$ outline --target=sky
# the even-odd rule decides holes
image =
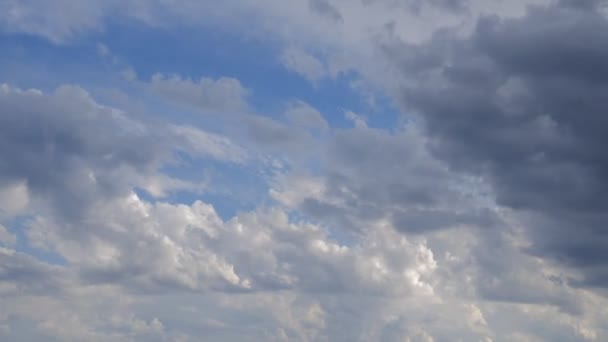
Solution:
[[[593,0],[0,0],[0,340],[7,341],[596,341],[608,341],[608,59],[608,1]]]

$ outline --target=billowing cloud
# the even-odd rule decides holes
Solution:
[[[210,340],[387,341],[602,341],[608,339],[606,238],[603,229],[606,218],[606,98],[608,43],[600,33],[608,28],[605,1],[365,0],[229,1],[133,1],[45,2],[28,0],[0,3],[0,30],[16,42],[10,56],[29,54],[25,64],[52,56],[53,64],[84,46],[104,64],[96,71],[93,60],[81,64],[83,75],[68,75],[74,85],[51,86],[45,75],[23,75],[23,80],[0,80],[40,88],[24,90],[8,84],[0,85],[0,308],[0,340],[183,341]],[[230,61],[216,60],[209,78],[186,66],[144,59],[144,54],[121,58],[121,47],[104,34],[118,23],[121,30],[136,29],[140,36],[187,33],[188,45],[202,44],[197,35],[211,32],[213,44],[202,46],[208,62],[229,51],[243,56]],[[263,70],[249,73],[245,51],[222,45],[222,38],[264,50]],[[142,38],[142,52],[150,53],[163,46]],[[374,95],[374,106],[359,105],[358,95]],[[294,73],[313,84],[293,83]],[[50,45],[22,34],[44,37]],[[395,103],[400,115],[390,113]],[[222,54],[206,53],[218,47]]]

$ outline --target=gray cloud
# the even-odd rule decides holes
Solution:
[[[334,21],[339,22],[343,21],[342,16],[337,8],[332,5],[329,0],[308,0],[310,9],[315,12],[330,19]]]
[[[302,202],[302,210],[321,219],[331,221],[338,226],[347,227],[354,232],[366,229],[370,222],[385,219],[392,223],[396,229],[409,233],[423,233],[463,225],[472,225],[478,227],[489,227],[500,224],[491,212],[478,208],[461,192],[453,186],[458,180],[459,176],[450,172],[444,165],[431,157],[426,148],[424,138],[413,128],[394,133],[368,128],[357,128],[337,132],[333,140],[329,145],[326,158],[327,166],[324,191],[322,196],[310,197]]]
[[[227,77],[223,77],[216,80],[203,77],[199,80],[184,79],[177,75],[171,75],[167,76],[160,74],[154,74],[147,85],[154,93],[178,104],[184,104],[205,112],[218,113],[241,113],[247,109],[246,97],[248,96],[248,90],[242,86],[238,79]]]
[[[275,209],[239,215],[227,222],[221,221],[212,206],[198,201],[190,205],[155,204],[141,200],[133,191],[136,186],[143,187],[148,178],[162,179],[161,166],[171,161],[173,150],[184,150],[195,158],[208,155],[218,160],[240,161],[245,152],[233,146],[228,139],[188,127],[169,125],[163,129],[135,121],[119,110],[98,104],[79,87],[62,87],[50,95],[34,90],[23,91],[4,85],[0,97],[2,128],[2,154],[7,155],[0,167],[0,176],[4,184],[23,183],[34,202],[30,210],[33,216],[24,226],[30,245],[60,254],[85,284],[116,284],[134,292],[193,291],[226,291],[247,292],[282,288],[309,291],[360,291],[384,294],[407,293],[416,286],[403,286],[409,281],[402,270],[410,268],[423,274],[431,269],[417,271],[418,263],[432,263],[432,256],[427,260],[411,256],[421,252],[405,241],[379,249],[377,253],[404,253],[402,261],[370,263],[366,255],[378,247],[369,242],[380,238],[374,234],[352,249],[333,241],[317,227],[305,224],[290,224],[286,213]],[[282,144],[291,139],[294,128],[257,116],[249,115],[249,126],[256,135],[252,139],[262,145]],[[7,277],[15,280],[28,272],[16,273],[13,267]],[[367,278],[366,272],[380,272],[374,282]],[[385,274],[376,269],[393,269],[398,271]],[[321,114],[312,116],[317,123]],[[406,247],[402,252],[396,251],[400,247]]]
[[[470,0],[426,0],[428,1],[420,0],[360,0],[365,4],[381,2],[389,4],[391,6],[404,8],[415,13],[419,13],[424,9],[430,7],[437,7],[441,9],[446,9],[450,11],[462,11],[468,8]]]
[[[531,7],[525,17],[517,19],[481,18],[472,37],[465,39],[453,37],[448,33],[438,33],[432,41],[413,52],[406,50],[407,46],[392,45],[385,48],[389,55],[411,78],[403,83],[402,96],[404,108],[418,111],[424,119],[434,154],[456,169],[483,175],[492,184],[499,204],[524,212],[533,211],[546,217],[545,221],[526,221],[527,229],[534,242],[530,250],[537,255],[550,256],[574,266],[585,266],[592,260],[601,263],[599,256],[606,245],[602,229],[608,208],[608,160],[603,148],[608,142],[604,129],[608,124],[606,120],[608,68],[608,40],[598,33],[608,29],[606,17],[595,10],[595,6],[578,6],[563,3],[544,7]],[[604,272],[596,268],[585,276],[597,285],[601,282],[594,272]]]
[[[299,102],[276,120],[248,113],[213,122],[244,142],[240,147],[226,137],[187,126],[139,121],[119,110],[99,104],[79,87],[64,87],[53,93],[23,92],[8,86],[0,90],[0,215],[31,214],[23,229],[32,248],[48,249],[64,257],[66,266],[51,266],[17,251],[25,238],[13,228],[0,231],[0,340],[200,340],[330,340],[517,340],[606,340],[606,298],[578,287],[606,287],[604,191],[602,137],[605,86],[602,38],[587,39],[605,26],[598,12],[601,2],[560,1],[558,7],[537,7],[521,19],[484,18],[470,38],[438,30],[429,44],[400,43],[397,25],[381,51],[401,69],[403,109],[421,113],[429,130],[421,132],[415,119],[404,126],[378,129],[370,112],[368,125],[354,115],[356,128],[333,130],[319,112]],[[211,3],[186,0],[177,2],[119,2],[134,11],[120,11],[147,20],[157,15],[167,26],[178,16],[180,23],[224,22],[260,32],[284,31],[290,44],[317,39],[349,56],[349,66],[363,63],[373,71],[379,56],[362,54],[370,31],[423,4],[425,9],[402,20],[416,38],[443,25],[443,15],[456,16],[480,10],[466,1],[400,1],[406,11],[394,11],[389,0],[371,7],[328,1],[341,18],[327,8],[310,11],[309,0],[286,4],[275,0]],[[222,220],[211,205],[198,200],[186,204],[168,203],[158,197],[175,188],[191,190],[198,185],[171,178],[163,166],[175,167],[176,149],[190,157],[246,165],[253,150],[275,158],[300,159],[269,171],[277,179],[269,193],[278,203],[259,201],[257,207]],[[145,85],[164,101],[222,114],[242,110],[242,86],[235,80],[160,76]],[[11,25],[13,31],[37,33],[58,41],[104,26],[100,16],[86,17],[87,9],[75,6],[69,12],[46,11],[33,1],[9,2],[11,8],[43,10],[26,12]],[[146,186],[156,198],[138,197],[132,191]],[[221,16],[222,8],[239,9],[239,15]],[[5,26],[12,11],[0,11],[0,24]],[[308,50],[328,58],[322,46]],[[244,170],[254,176],[261,171],[254,167]],[[113,13],[103,4],[102,16]],[[217,190],[225,184],[210,183]],[[227,172],[228,181],[238,177]]]
[[[74,280],[71,273],[65,267],[59,266],[52,266],[37,260],[33,257],[23,253],[20,253],[0,247],[0,285],[5,285],[1,291],[3,296],[10,295],[21,295],[25,294],[34,295],[60,295]]]
[[[0,93],[0,132],[0,153],[4,156],[0,162],[0,183],[25,182],[29,191],[40,196],[47,196],[64,214],[76,214],[82,212],[91,201],[123,192],[128,180],[122,177],[125,173],[149,174],[158,166],[161,159],[169,153],[147,128],[129,119],[120,111],[100,106],[81,88],[69,86],[61,87],[50,97],[34,90],[22,91],[3,84]],[[125,172],[119,172],[122,167]]]
[[[3,84],[0,89],[0,153],[4,156],[0,162],[0,184],[8,187],[22,184],[25,192],[35,195],[34,199],[46,199],[65,215],[78,216],[96,201],[127,195],[132,187],[138,186],[156,196],[175,189],[196,188],[191,184],[158,173],[158,168],[174,161],[174,151],[180,151],[201,158],[208,158],[232,162],[242,162],[246,153],[224,136],[205,132],[194,127],[173,125],[161,125],[155,122],[143,123],[134,119],[121,110],[100,105],[84,89],[74,86],[62,86],[53,93],[45,94],[36,90],[20,90]]]

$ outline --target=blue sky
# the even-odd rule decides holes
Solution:
[[[228,0],[220,2],[185,0],[52,0],[0,0],[0,308],[0,341],[602,341],[608,339],[606,236],[601,230],[608,217],[605,126],[608,43],[596,33],[608,28],[607,4],[600,0],[575,2],[551,0],[477,1]]]

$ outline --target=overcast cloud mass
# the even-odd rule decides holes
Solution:
[[[608,341],[608,1],[596,0],[73,0],[0,0],[0,341]]]

